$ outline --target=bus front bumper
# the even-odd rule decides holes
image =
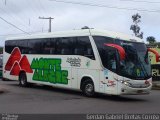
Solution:
[[[127,86],[122,87],[121,89],[121,93],[119,94],[126,95],[134,95],[145,94],[149,94],[151,90],[152,86],[151,84],[149,87],[145,88],[134,88]]]

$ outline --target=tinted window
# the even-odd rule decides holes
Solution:
[[[68,37],[65,37],[61,38],[56,38],[56,54],[65,55],[73,55],[74,46],[73,43],[75,42],[74,38]]]
[[[72,46],[73,42],[74,41],[70,38],[61,38],[60,42],[61,40],[61,46],[60,44],[61,48],[61,54],[64,55],[72,55],[73,53],[73,48],[75,47]]]
[[[8,40],[10,41],[5,41],[5,50],[7,53],[11,53],[14,48],[17,47],[17,41]]]
[[[17,48],[18,46],[22,54],[28,54],[28,40],[21,40],[17,41]]]
[[[78,37],[74,46],[75,46],[74,53],[76,55],[80,55],[93,59],[95,59],[93,52],[93,50],[90,42],[89,37]]]
[[[103,56],[104,56],[104,58],[102,62],[103,62],[104,67],[105,67],[114,72],[116,72],[117,65],[116,62],[116,58],[117,60],[116,55],[116,50],[114,48],[108,47],[107,46],[106,51]]]
[[[42,54],[43,52],[43,41],[46,39],[33,39],[28,41],[28,47],[29,49],[28,53],[31,54]]]
[[[103,66],[111,70],[110,67],[109,65],[108,67],[108,63],[109,59],[113,59],[114,58],[113,55],[110,54],[112,54],[116,55],[114,53],[116,52],[112,53],[111,52],[115,49],[113,49],[110,47],[105,46],[104,44],[107,43],[114,43],[114,39],[113,38],[98,36],[93,36],[93,38],[95,42],[101,58]]]
[[[99,36],[93,36],[93,38],[96,44],[98,49],[102,49],[106,46],[103,45],[106,43],[114,43],[114,39],[112,38]]]
[[[43,39],[43,41],[41,41],[42,46],[43,46],[41,54],[55,54],[55,39],[54,39],[46,38],[48,39]]]
[[[93,59],[95,59],[92,48],[89,38],[90,37],[65,37],[61,38],[44,38],[38,39],[22,40],[6,41],[5,46],[6,44],[6,52],[11,53],[14,47],[19,47],[22,54],[49,54],[66,55],[80,55]]]

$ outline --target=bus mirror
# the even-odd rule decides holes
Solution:
[[[150,48],[146,49],[149,51],[147,52],[153,52],[151,53],[155,54],[156,60],[156,62],[160,62],[160,57],[159,53],[155,50]]]
[[[126,54],[124,48],[119,45],[115,44],[108,44],[106,43],[103,45],[107,46],[112,47],[118,50],[120,57],[120,59],[121,61],[125,59]]]

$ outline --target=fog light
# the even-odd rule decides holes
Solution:
[[[121,92],[125,92],[125,90],[123,89],[121,89]]]
[[[145,84],[150,84],[149,81],[148,82],[146,79]]]

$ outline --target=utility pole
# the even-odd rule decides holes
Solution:
[[[4,2],[5,6],[7,4],[7,0],[5,0]]]
[[[46,17],[39,17],[39,19],[49,19],[49,28],[48,32],[51,32],[51,20],[55,18],[50,17],[44,18]]]

